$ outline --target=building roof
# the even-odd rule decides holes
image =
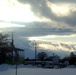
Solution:
[[[0,47],[0,51],[5,51],[7,54],[7,52],[18,51],[25,51],[23,50],[18,48],[12,47]]]

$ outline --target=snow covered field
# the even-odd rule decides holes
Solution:
[[[18,68],[17,72],[19,73],[17,75],[72,75],[76,75],[76,67],[74,66],[70,66],[66,68],[60,69],[55,69],[41,68],[29,65],[19,65]],[[15,66],[16,65],[11,66],[13,65],[2,64],[4,65],[0,65],[0,75],[16,75],[15,73],[16,73]]]

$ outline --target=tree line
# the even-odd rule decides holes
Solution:
[[[3,63],[8,62],[12,62],[12,57],[13,59],[12,54],[12,50],[11,43],[13,42],[9,42],[9,38],[8,40],[9,35],[8,34],[4,34],[4,35],[0,33],[0,64]],[[65,63],[63,62],[68,61],[70,65],[76,65],[76,56],[72,51],[69,56],[65,57],[62,59],[60,59],[60,56],[52,54],[54,55],[50,56],[47,56],[49,55],[45,52],[39,52],[36,57],[36,60],[44,61],[45,60],[52,61],[53,59],[53,57],[57,57],[59,60],[59,62]],[[31,60],[29,58],[25,58],[27,59],[23,59],[26,60]],[[34,60],[35,60],[35,59],[34,58]]]

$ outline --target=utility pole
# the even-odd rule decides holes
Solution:
[[[13,46],[14,42],[13,37],[13,31],[11,34],[11,40],[12,52],[12,65],[14,62],[13,53],[14,47]]]
[[[15,52],[15,57],[16,55],[15,60],[16,67],[16,71],[15,75],[17,75],[18,63],[18,53],[16,49]],[[13,52],[15,48],[14,44],[14,40],[13,35],[14,32],[12,32],[12,44],[11,42],[12,46],[12,58],[13,56]],[[12,59],[14,60],[13,57]]]
[[[15,32],[11,32],[11,40],[12,52],[12,63],[14,63],[13,50],[14,52],[14,37],[13,39],[14,34],[13,33]]]
[[[36,61],[37,53],[37,44],[35,40],[35,63],[36,65]]]
[[[14,41],[13,37],[14,33],[13,35],[14,32],[12,32],[12,46],[14,46]]]
[[[36,66],[36,62],[37,54],[37,43],[34,39],[34,43],[33,43],[35,50],[35,64]]]

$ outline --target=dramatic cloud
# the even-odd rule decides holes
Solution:
[[[31,22],[30,25],[30,27],[32,22],[36,24],[36,23],[32,21],[36,21],[37,23],[36,27],[37,26],[39,29],[38,25],[39,26],[42,24],[43,29],[41,30],[43,30],[45,26],[45,30],[48,30],[46,29],[51,30],[52,28],[54,34],[55,31],[53,29],[58,30],[57,34],[59,31],[60,33],[60,31],[65,33],[65,30],[66,32],[67,33],[66,29],[67,30],[70,30],[71,31],[75,30],[76,26],[75,23],[76,25],[75,21],[76,23],[75,19],[76,5],[73,3],[69,1],[68,0],[65,4],[65,0],[62,4],[62,1],[63,0],[59,1],[61,0],[57,0],[60,2],[58,4],[57,1],[52,2],[52,0],[17,0],[19,1],[15,0],[11,0],[13,1],[9,0],[7,1],[1,0],[0,3],[2,3],[1,7],[0,8],[1,13],[0,15],[0,19],[3,20],[10,21],[14,21],[18,23],[18,25],[21,21],[22,23],[25,22]],[[7,13],[4,13],[5,12]]]
[[[47,0],[55,3],[66,3],[64,4],[69,3],[75,3],[76,1],[76,0]]]
[[[0,22],[0,28],[5,28],[16,27],[25,27],[25,25],[21,25],[8,23],[4,22]]]
[[[36,21],[40,21],[40,18],[36,17],[32,11],[31,12],[31,8],[29,4],[26,4],[24,5],[20,3],[16,0],[1,0],[0,3],[0,20],[11,21],[16,21],[29,22]],[[44,18],[42,18],[42,20],[47,20]]]
[[[76,7],[75,0],[0,0],[0,32],[2,31],[7,33],[11,31],[16,32],[14,37],[15,41],[15,46],[20,47],[18,48],[28,49],[25,51],[33,53],[32,47],[30,47],[30,41],[32,41],[34,40],[38,42],[42,42],[43,43],[39,44],[40,50],[44,50],[49,52],[48,53],[52,51],[53,52],[61,52],[60,54],[64,52],[67,53],[73,51],[75,51],[76,47],[76,39],[75,41],[76,35]],[[55,44],[56,43],[58,44]]]
[[[51,24],[53,22],[58,23],[56,22],[61,23],[63,23],[67,25],[67,26],[71,26],[72,28],[72,24],[76,29],[76,25],[74,24],[76,24],[74,20],[75,20],[75,16],[74,18],[75,14],[73,17],[73,13],[74,15],[76,11],[76,5],[74,4],[74,0],[73,1],[69,0],[65,1],[67,0],[53,0],[55,1],[51,0],[17,0],[20,2],[24,4],[28,4],[27,3],[31,5],[31,7],[32,11],[37,15],[35,16],[44,17],[45,17],[51,20]],[[61,25],[60,25],[58,26],[63,26]]]

